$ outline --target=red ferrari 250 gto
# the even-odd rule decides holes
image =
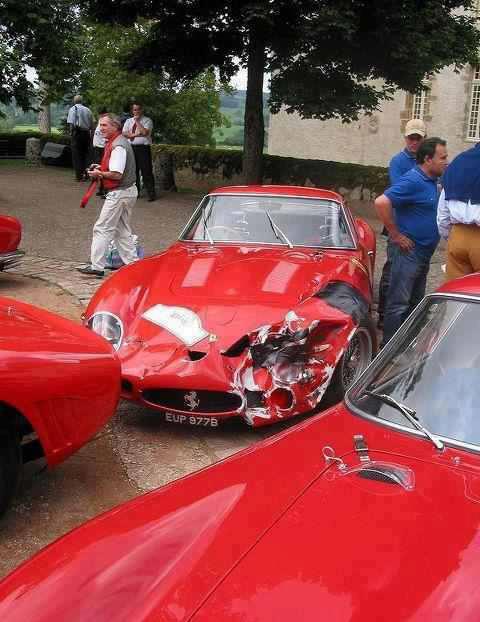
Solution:
[[[350,213],[338,193],[314,188],[279,186],[246,186],[219,188],[204,198],[177,241],[164,252],[122,269],[102,285],[89,304],[85,320],[86,325],[109,340],[117,350],[122,365],[122,395],[165,413],[167,420],[216,427],[220,419],[240,415],[252,426],[263,425],[315,409],[327,391],[336,400],[369,363],[376,348],[375,331],[368,316],[372,298],[372,275],[375,256],[375,236],[368,224]]]

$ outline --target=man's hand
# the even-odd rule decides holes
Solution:
[[[389,236],[391,241],[398,246],[399,246],[402,252],[409,252],[414,248],[415,244],[411,239],[404,235],[399,232],[391,233],[390,231]]]
[[[93,180],[99,179],[101,177],[100,166],[101,165],[93,165],[88,171],[88,176]]]

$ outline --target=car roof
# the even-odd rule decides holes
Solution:
[[[244,194],[249,195],[254,194],[258,194],[286,196],[295,196],[331,200],[337,201],[343,203],[343,199],[341,195],[331,190],[321,188],[283,185],[244,185],[242,186],[227,186],[214,189],[208,194]]]
[[[454,294],[454,293],[475,296],[480,296],[480,273],[476,273],[451,280],[445,283],[436,290],[437,293]]]

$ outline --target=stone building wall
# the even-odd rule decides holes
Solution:
[[[310,119],[301,119],[297,114],[288,114],[283,111],[270,117],[269,142],[268,149],[270,154],[300,158],[339,161],[366,165],[387,166],[391,157],[403,147],[403,130],[406,122],[411,116],[412,96],[402,91],[398,91],[394,99],[384,104],[381,110],[370,116],[361,116],[358,121],[346,125],[337,120],[322,121]],[[458,74],[450,68],[445,69],[428,81],[429,91],[424,119],[430,136],[439,136],[447,140],[450,159],[474,143],[466,139],[473,71],[472,67],[467,66]]]

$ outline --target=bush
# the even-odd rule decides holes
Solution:
[[[373,193],[380,194],[389,185],[387,169],[382,167],[367,166],[329,161],[298,159],[264,154],[263,158],[264,162],[264,183],[307,186],[311,185],[322,188],[338,190],[342,189],[367,188]],[[234,176],[241,175],[242,169],[242,150],[205,149],[201,147],[164,145],[154,145],[153,152],[155,154],[163,151],[172,154],[175,169],[191,168],[193,174],[206,176],[220,173],[226,184]]]
[[[57,134],[43,134],[39,131],[31,130],[32,131],[18,132],[0,132],[0,142],[2,146],[1,153],[1,157],[24,157],[25,153],[25,146],[27,138],[35,137],[40,139],[42,148],[46,142],[52,142],[69,145],[70,143],[70,137],[68,136]]]

